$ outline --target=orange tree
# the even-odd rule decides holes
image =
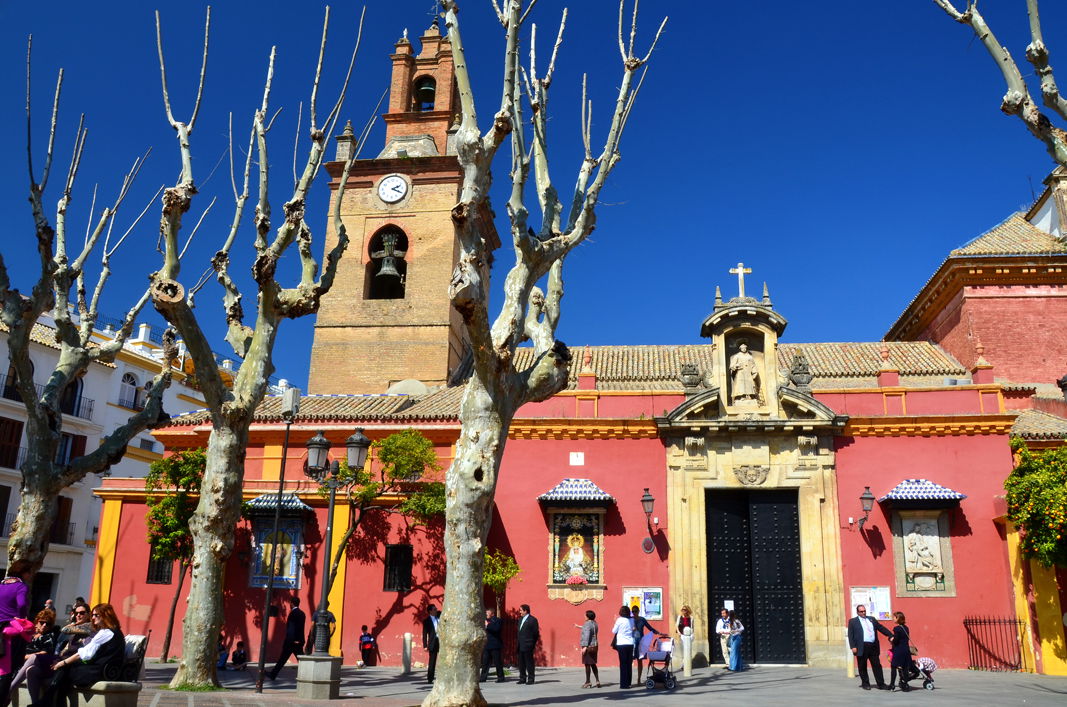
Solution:
[[[1021,439],[1013,439],[1012,444],[1016,465],[1004,484],[1007,493],[1008,517],[1021,531],[1020,547],[1025,557],[1035,559],[1046,567],[1058,566],[1067,567],[1067,541],[1063,540],[1067,532],[1067,446],[1036,452],[1029,449]]]

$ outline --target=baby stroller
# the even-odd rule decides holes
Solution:
[[[922,685],[924,689],[929,690],[935,689],[932,673],[937,670],[937,665],[930,657],[916,657],[913,661],[912,679],[922,678]]]
[[[646,689],[654,689],[657,684],[662,684],[667,690],[672,690],[678,685],[671,669],[671,663],[673,648],[673,639],[659,636],[650,632],[643,637],[640,644],[638,655],[644,655],[648,661],[648,673],[645,683]]]

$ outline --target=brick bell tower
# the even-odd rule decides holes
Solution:
[[[383,117],[386,128],[385,147],[376,158],[355,161],[345,191],[340,213],[351,240],[330,293],[323,298],[316,320],[308,389],[313,394],[383,393],[402,380],[415,379],[429,386],[445,384],[460,361],[468,344],[462,322],[449,303],[448,287],[459,252],[449,212],[459,199],[462,175],[452,142],[459,111],[451,46],[435,22],[420,39],[421,50],[417,57],[406,35],[395,44],[388,111]],[[356,145],[350,124],[337,139],[336,161],[324,165],[331,176],[331,214],[344,164]],[[326,253],[336,244],[336,233],[327,233]]]

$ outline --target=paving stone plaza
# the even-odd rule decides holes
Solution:
[[[1029,674],[947,670],[935,672],[935,690],[917,689],[906,695],[895,692],[860,692],[857,678],[850,679],[841,671],[773,666],[757,667],[735,674],[716,668],[695,669],[691,678],[678,674],[679,686],[674,691],[648,690],[641,686],[622,691],[613,682],[600,689],[580,689],[584,674],[577,668],[538,668],[538,682],[532,686],[518,685],[513,674],[505,684],[485,683],[482,691],[491,705],[595,705],[606,704],[649,705],[845,705],[862,698],[864,705],[912,703],[926,705],[1067,705],[1067,678]],[[146,664],[145,687],[137,704],[150,707],[242,707],[254,705],[309,705],[318,703],[295,698],[295,665],[284,670],[276,682],[267,681],[263,694],[254,694],[255,672],[227,672],[220,677],[229,690],[209,693],[179,693],[160,688],[173,673],[176,664],[162,665]],[[348,706],[403,707],[420,704],[430,688],[421,670],[405,676],[393,668],[345,668],[342,674],[341,699],[329,703]],[[617,679],[617,669],[605,667],[601,671],[602,679]]]

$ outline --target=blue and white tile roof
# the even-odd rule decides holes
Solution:
[[[615,499],[600,488],[589,479],[565,478],[553,488],[538,497],[539,502],[572,502],[579,501],[584,502],[615,503]]]
[[[879,502],[890,500],[951,500],[956,501],[964,499],[966,495],[958,492],[925,479],[905,479],[885,495],[879,499]]]
[[[265,510],[274,510],[278,505],[278,493],[262,494],[254,498],[247,502],[247,505],[250,509],[258,511]],[[282,493],[280,507],[284,511],[312,512],[312,508],[305,504],[294,494]]]

